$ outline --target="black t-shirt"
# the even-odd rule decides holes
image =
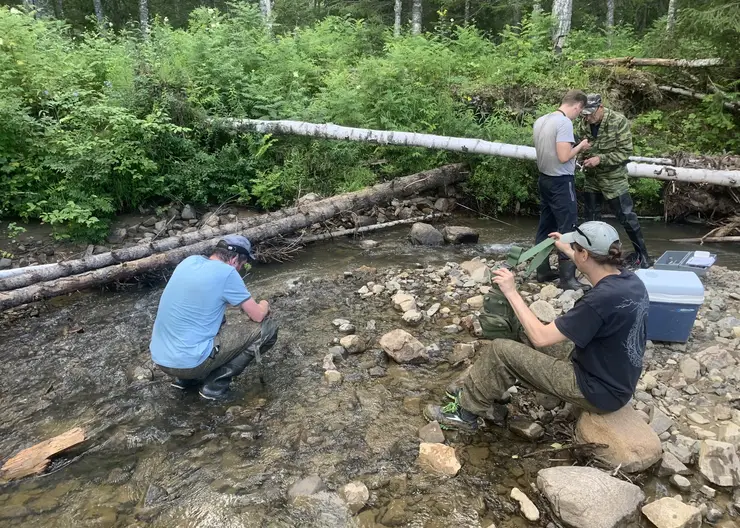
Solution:
[[[595,138],[597,138],[600,127],[600,123],[596,123],[598,124],[590,124],[590,128],[592,136]]]
[[[579,387],[588,401],[599,409],[609,412],[618,410],[629,401],[635,389],[642,370],[642,364],[646,343],[646,330],[649,301],[647,290],[640,278],[630,271],[623,270],[620,274],[607,276],[583,296],[569,312],[555,320],[556,327],[575,344],[571,358]]]

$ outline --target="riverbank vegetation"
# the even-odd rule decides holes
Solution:
[[[736,153],[740,149],[739,118],[722,103],[736,99],[740,9],[736,3],[718,14],[718,6],[708,4],[699,16],[679,13],[675,28],[668,34],[662,17],[638,29],[625,23],[605,30],[597,18],[581,15],[561,53],[553,53],[551,16],[536,9],[520,12],[515,23],[495,29],[470,17],[467,25],[455,18],[453,5],[426,16],[422,35],[413,35],[405,27],[398,37],[383,17],[356,18],[360,13],[315,17],[308,21],[289,18],[299,7],[286,1],[275,6],[275,21],[267,21],[254,4],[234,3],[220,9],[196,7],[183,25],[173,26],[165,16],[154,16],[144,32],[130,24],[72,24],[23,9],[0,7],[0,218],[40,219],[59,228],[60,236],[100,238],[107,232],[109,219],[116,213],[171,203],[216,204],[229,200],[263,209],[279,208],[307,191],[329,194],[352,190],[386,179],[462,160],[473,164],[469,190],[488,214],[530,208],[536,195],[533,163],[522,161],[407,148],[256,135],[235,135],[209,127],[207,118],[222,116],[331,122],[344,125],[482,138],[510,143],[531,144],[531,126],[537,116],[554,108],[564,89],[577,88],[604,94],[608,104],[625,112],[633,121],[636,155]],[[696,71],[583,66],[582,59],[619,56],[721,57],[723,65]],[[635,195],[643,210],[660,208],[661,183],[651,180],[634,181]],[[657,86],[667,83],[718,88],[702,100],[665,94]]]

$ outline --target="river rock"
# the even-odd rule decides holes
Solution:
[[[665,497],[644,506],[642,509],[643,514],[658,528],[700,528],[702,523],[702,518],[701,511],[697,508],[670,497]]]
[[[442,229],[442,234],[446,242],[453,244],[460,244],[467,243],[474,244],[478,242],[480,234],[471,228],[462,226],[449,226]]]
[[[409,236],[413,244],[429,246],[433,246],[442,245],[444,242],[444,236],[435,228],[429,224],[418,222],[413,224]]]
[[[509,428],[512,432],[521,437],[533,441],[537,440],[544,436],[544,429],[540,424],[521,418],[513,418],[509,423]]]
[[[418,429],[418,436],[423,442],[432,443],[445,443],[445,437],[443,432],[438,422],[437,421],[433,421]]]
[[[401,329],[397,329],[383,335],[380,340],[380,345],[387,354],[398,363],[417,363],[427,361],[429,357],[424,346],[417,339],[407,332]]]
[[[118,244],[122,243],[125,239],[127,235],[127,230],[124,228],[119,228],[117,229],[113,229],[107,238],[107,242],[111,244]]]
[[[361,241],[360,241],[359,245],[363,250],[367,250],[376,248],[379,244],[377,241],[369,239],[365,239]]]
[[[322,367],[325,371],[330,370],[336,370],[336,367],[334,363],[334,355],[330,352],[325,355],[323,362]]]
[[[454,207],[454,200],[444,197],[440,197],[435,201],[434,205],[434,209],[441,212],[445,213],[451,211],[452,207]]]
[[[681,372],[688,383],[692,383],[696,381],[700,378],[701,372],[701,366],[699,362],[693,358],[689,357],[682,360],[680,364],[680,368]]]
[[[215,228],[216,227],[220,224],[220,219],[218,215],[214,213],[209,213],[204,219],[204,224],[209,227]]]
[[[346,323],[341,325],[338,329],[340,333],[347,334],[352,334],[356,331],[356,327],[352,324],[350,323]]]
[[[726,367],[736,364],[736,361],[732,355],[726,350],[716,345],[704,349],[695,355],[696,360],[709,371],[715,369],[720,370]]]
[[[540,515],[539,511],[532,501],[522,491],[515,487],[511,491],[510,495],[511,499],[519,503],[521,513],[525,518],[531,522],[539,521]]]
[[[660,440],[654,430],[642,420],[632,407],[628,405],[615,412],[601,415],[588,412],[583,412],[576,426],[576,436],[579,442],[606,444],[610,447],[596,451],[599,457],[614,467],[620,466],[622,471],[629,473],[643,471],[661,459],[662,449]]]
[[[185,205],[181,213],[180,212],[180,216],[183,220],[187,220],[196,219],[197,216],[194,208],[190,205]]]
[[[740,449],[740,426],[734,423],[730,422],[722,425],[719,427],[718,436],[718,441],[729,443],[735,446],[736,450]]]
[[[550,323],[554,321],[557,316],[554,307],[547,302],[543,300],[538,300],[531,304],[529,307],[533,313],[537,316],[538,319],[544,323]]]
[[[341,488],[339,494],[342,499],[346,502],[353,514],[355,514],[363,508],[369,499],[369,491],[366,485],[358,480],[347,484]]]
[[[394,309],[404,312],[411,310],[416,310],[417,306],[416,302],[413,296],[407,293],[401,292],[397,292],[391,299]]]
[[[671,476],[676,474],[683,475],[690,475],[692,471],[674,455],[666,450],[662,456],[661,463],[658,470],[658,476],[661,477]]]
[[[336,370],[326,370],[324,373],[324,378],[329,385],[335,385],[341,383],[342,379],[342,376],[340,372]]]
[[[456,456],[454,448],[440,443],[432,443],[424,442],[420,444],[418,461],[421,467],[426,470],[435,473],[451,476],[455,476],[461,468],[461,466]]]
[[[471,343],[456,343],[453,348],[452,352],[448,358],[449,363],[454,365],[471,358],[475,355],[475,346]]]
[[[690,491],[691,485],[690,481],[685,477],[681,475],[675,474],[669,479],[669,482],[677,488],[682,491]]]
[[[364,352],[365,348],[365,344],[363,340],[357,335],[348,335],[340,338],[340,345],[346,350],[348,354],[356,354]]]
[[[432,317],[438,312],[442,304],[438,303],[434,303],[427,311],[427,316],[431,318]]]
[[[701,444],[698,465],[701,474],[711,482],[717,485],[730,487],[740,485],[740,463],[734,446],[730,443],[711,440],[704,440]]]
[[[416,309],[405,311],[401,318],[407,323],[414,326],[419,324],[422,321],[423,317],[422,313]]]
[[[637,486],[611,476],[595,468],[575,466],[559,466],[540,470],[537,475],[537,486],[553,507],[554,511],[565,523],[575,528],[614,528],[633,525],[639,515],[638,508],[644,498],[642,490]]]
[[[655,406],[653,406],[650,416],[650,420],[649,425],[654,430],[657,435],[661,435],[675,425],[672,420],[668,416]]]
[[[467,303],[471,310],[480,310],[483,308],[484,298],[482,295],[478,295],[467,299],[466,303]]]
[[[542,288],[539,294],[541,299],[547,301],[555,298],[564,291],[560,289],[551,284],[548,284]]]
[[[291,486],[288,491],[288,496],[291,498],[295,498],[301,496],[310,496],[324,489],[325,487],[323,482],[318,475],[313,475],[300,480]]]
[[[484,265],[474,270],[470,275],[471,279],[478,284],[483,285],[487,285],[491,283],[491,271],[489,267]]]

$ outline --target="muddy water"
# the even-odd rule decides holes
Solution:
[[[417,428],[424,424],[419,406],[441,399],[445,385],[460,373],[443,360],[456,339],[440,334],[442,323],[428,323],[413,331],[423,343],[440,346],[427,366],[399,366],[388,362],[376,348],[336,363],[345,378],[340,386],[325,385],[321,360],[337,334],[330,321],[338,316],[351,320],[361,334],[372,340],[402,324],[384,297],[361,302],[353,293],[372,276],[344,277],[343,272],[360,266],[425,265],[503,251],[513,241],[527,242],[532,226],[525,221],[515,228],[470,220],[484,228],[480,245],[463,248],[412,248],[402,240],[406,230],[377,234],[379,248],[362,252],[355,243],[344,240],[315,245],[299,255],[295,262],[256,269],[247,283],[256,296],[270,298],[282,331],[278,343],[265,359],[262,386],[254,366],[235,382],[232,402],[205,403],[194,393],[181,393],[171,388],[163,375],[150,367],[147,345],[162,286],[117,293],[93,292],[56,300],[15,320],[4,319],[0,333],[4,362],[0,409],[0,456],[4,459],[22,448],[81,424],[91,440],[53,463],[50,475],[0,486],[0,523],[4,526],[168,526],[217,527],[350,526],[356,523],[336,496],[336,490],[351,480],[361,480],[372,490],[366,512],[359,515],[365,526],[481,526],[489,519],[504,527],[527,526],[511,507],[506,495],[514,485],[526,491],[545,460],[515,458],[534,447],[495,428],[471,437],[447,436],[457,449],[464,469],[453,480],[422,473],[415,462],[418,451]],[[328,490],[306,499],[288,500],[286,490],[296,480],[316,473],[322,478]],[[675,236],[657,228],[646,228],[649,245],[658,247],[657,239]],[[539,447],[555,441],[563,428],[553,424]],[[721,256],[724,265],[740,264],[738,252]],[[381,366],[386,375],[371,379],[368,369]]]

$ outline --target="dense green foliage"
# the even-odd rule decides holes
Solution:
[[[552,55],[548,18],[536,15],[490,39],[476,27],[459,27],[442,11],[433,31],[423,36],[393,38],[387,26],[346,17],[326,17],[307,27],[269,37],[254,6],[236,3],[224,11],[204,7],[192,11],[187,28],[177,29],[162,20],[153,24],[147,40],[135,30],[78,33],[63,23],[0,7],[0,215],[39,219],[64,228],[67,235],[100,236],[107,228],[106,219],[116,212],[162,202],[219,203],[229,199],[264,208],[275,208],[310,190],[326,194],[356,189],[383,179],[462,159],[458,153],[257,135],[236,135],[209,128],[205,117],[288,118],[345,125],[473,137],[531,145],[531,126],[536,116],[554,107],[563,90],[577,87],[608,94],[609,101],[635,118],[636,153],[646,155],[683,151],[709,153],[740,148],[736,122],[712,99],[678,107],[644,104],[651,94],[620,91],[619,74],[584,68],[572,59],[597,56],[641,55],[652,51],[644,47],[663,45],[662,26],[640,41],[629,27],[618,28],[610,37],[590,27],[574,32],[563,56]],[[534,195],[533,164],[516,160],[466,157],[476,166],[469,185],[484,206],[506,211],[517,202],[530,203]],[[660,187],[656,182],[642,182],[637,188],[639,201],[656,204]]]

